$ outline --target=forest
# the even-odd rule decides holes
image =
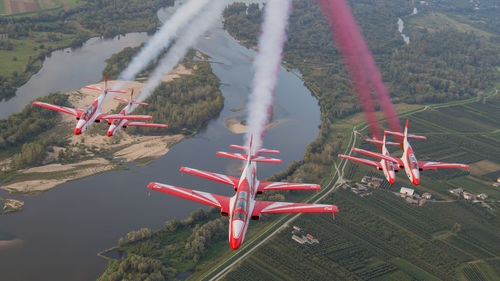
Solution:
[[[14,96],[16,89],[24,83],[41,68],[43,61],[54,49],[66,47],[78,47],[91,37],[105,37],[109,38],[130,32],[155,32],[160,23],[156,15],[159,8],[174,5],[174,0],[151,0],[145,1],[123,0],[82,0],[83,5],[67,10],[60,10],[54,13],[43,12],[30,16],[8,17],[0,17],[0,57],[10,61],[8,69],[4,69],[0,78],[0,100]],[[33,45],[32,50],[26,50],[29,45]],[[26,60],[19,60],[19,57],[26,57]]]

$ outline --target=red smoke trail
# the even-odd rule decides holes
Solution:
[[[381,75],[376,66],[372,56],[363,38],[359,27],[354,19],[348,6],[343,0],[318,0],[319,4],[328,23],[348,71],[351,82],[354,85],[356,93],[365,114],[365,118],[369,126],[372,136],[381,139],[380,129],[377,118],[374,113],[374,107],[370,93],[370,89],[374,90],[378,98],[381,107],[388,121],[390,128],[395,131],[402,131],[395,111],[390,100],[388,92],[381,79]]]

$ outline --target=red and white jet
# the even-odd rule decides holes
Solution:
[[[385,133],[391,134],[403,139],[400,145],[403,151],[403,155],[400,159],[387,155],[383,155],[378,153],[370,152],[369,155],[366,151],[356,150],[352,150],[362,153],[381,159],[385,159],[394,162],[398,164],[400,168],[404,168],[407,175],[410,181],[415,185],[419,185],[420,179],[420,172],[426,169],[449,168],[458,168],[469,169],[469,166],[465,164],[453,163],[435,162],[421,161],[417,161],[413,150],[407,138],[425,139],[424,140],[428,139],[424,136],[420,136],[407,133],[408,129],[408,119],[403,133],[390,131],[385,131]]]
[[[133,126],[154,127],[159,127],[166,128],[169,126],[164,124],[159,124],[140,122],[136,122],[130,121],[126,119],[110,119],[106,118],[110,126],[107,132],[107,136],[110,137],[116,134],[122,127],[125,128],[128,126]],[[126,107],[121,110],[119,114],[125,116],[130,116],[129,113],[132,109],[132,105],[135,104],[147,106],[147,103],[137,102],[133,99],[133,89],[129,100],[120,98],[114,98],[115,100],[127,103]]]
[[[79,109],[62,106],[54,105],[42,102],[36,101],[32,103],[35,105],[47,108],[69,114],[74,115],[78,121],[75,127],[74,134],[79,135],[89,129],[91,125],[95,122],[99,122],[103,119],[151,119],[151,116],[141,115],[129,115],[125,116],[120,114],[101,114],[101,107],[106,95],[108,92],[121,93],[127,93],[123,91],[113,90],[109,90],[107,87],[107,76],[106,76],[104,89],[95,87],[85,86],[84,88],[95,90],[102,91],[102,94],[84,111]]]
[[[392,184],[395,182],[395,172],[397,172],[400,166],[395,162],[383,158],[380,162],[377,162],[372,160],[360,158],[342,154],[339,154],[338,157],[346,159],[351,160],[362,163],[377,167],[377,169],[383,171],[384,175],[389,183]],[[386,135],[384,131],[384,136],[382,141],[374,139],[367,139],[367,141],[379,144],[382,144],[381,149],[382,155],[390,156],[385,144],[398,145],[400,144],[386,141]],[[352,148],[353,151],[373,156],[372,153],[374,152],[363,150],[364,149]]]
[[[217,152],[217,155],[246,161],[245,167],[240,178],[239,178],[183,167],[182,166],[181,171],[234,186],[236,193],[233,197],[223,196],[200,191],[177,187],[154,182],[149,183],[148,188],[151,190],[155,190],[212,206],[217,207],[221,209],[221,216],[230,216],[229,231],[229,242],[232,249],[238,249],[241,245],[246,234],[250,219],[258,220],[262,213],[319,213],[330,212],[334,215],[338,210],[337,206],[332,205],[261,201],[255,201],[256,194],[261,193],[265,190],[294,190],[303,189],[312,190],[321,188],[316,184],[289,183],[281,182],[261,182],[256,177],[256,162],[281,163],[279,159],[265,157],[258,155],[261,153],[271,153],[278,154],[280,151],[265,149],[259,149],[255,155],[251,154],[252,148],[250,140],[250,148],[237,145],[231,145],[232,148],[248,150],[248,154],[244,154],[224,152]]]

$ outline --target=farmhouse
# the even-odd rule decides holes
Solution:
[[[463,198],[467,200],[472,200],[474,197],[474,195],[468,192],[463,192]]]
[[[484,200],[488,198],[488,195],[483,193],[482,193],[478,195],[477,194],[477,198],[482,199],[480,200]]]
[[[455,194],[453,195],[459,196],[464,192],[462,188],[456,188],[458,189],[454,189],[450,190],[450,193]]]
[[[305,243],[304,239],[301,238],[296,235],[292,235],[292,239],[298,243],[300,244],[304,244]]]
[[[401,195],[413,196],[414,192],[414,189],[409,188],[405,187],[401,187],[400,192]]]

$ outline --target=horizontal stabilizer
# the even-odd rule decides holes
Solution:
[[[383,144],[383,141],[382,140],[372,139],[365,139],[365,141],[373,143],[382,144]],[[395,145],[399,146],[400,144],[396,142],[385,141],[386,145]]]
[[[426,140],[427,138],[428,137],[418,135],[410,134],[408,134],[407,137],[410,138],[421,139]],[[404,134],[400,132],[389,131],[385,131],[386,133],[391,134],[397,136],[404,137]]]
[[[252,159],[252,161],[258,162],[269,163],[274,163],[281,164],[282,162],[282,160],[280,159],[265,157],[259,156],[254,156]]]
[[[131,101],[127,99],[123,99],[121,98],[115,97],[114,100],[120,101],[125,103],[129,103]],[[147,103],[132,101],[132,104],[135,104],[147,106],[148,105]]]
[[[247,161],[248,159],[248,155],[246,154],[223,152],[218,151],[216,155],[221,156],[236,159]],[[273,163],[282,163],[282,160],[280,159],[266,157],[258,156],[253,156],[251,160],[256,162]]]
[[[262,148],[258,150],[258,153],[263,153],[276,154],[280,154],[280,152],[279,150],[275,150],[263,148]],[[239,145],[230,145],[231,148],[233,148],[248,151],[248,147]]]
[[[106,89],[96,87],[88,86],[84,86],[83,88],[92,90],[101,91],[101,92],[105,90]],[[116,90],[107,90],[108,93],[112,92],[113,93],[127,93],[126,91]]]

